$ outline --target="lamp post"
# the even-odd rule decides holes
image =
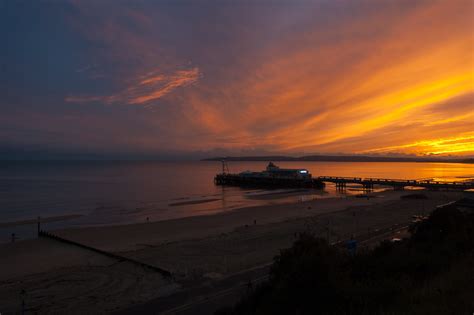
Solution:
[[[24,315],[25,313],[25,300],[26,292],[23,288],[20,292],[21,304],[21,314]]]
[[[37,221],[37,232],[39,237],[40,233],[40,229],[41,231],[40,222],[41,218],[42,217],[38,216]]]

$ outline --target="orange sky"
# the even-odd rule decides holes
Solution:
[[[450,155],[474,156],[474,2],[467,0],[443,1],[388,1],[297,1],[293,4],[270,3],[266,5],[233,4],[186,7],[129,7],[121,3],[111,6],[74,1],[78,14],[67,18],[68,24],[79,37],[106,48],[94,52],[94,62],[85,62],[77,72],[85,83],[65,90],[63,108],[77,108],[72,124],[80,128],[86,121],[93,121],[89,129],[71,138],[78,143],[87,141],[92,148],[107,147],[111,152],[118,148],[131,152],[225,152],[231,154],[311,154],[316,153]],[[45,115],[55,125],[64,125],[56,113],[30,115]]]
[[[330,29],[310,28],[303,33],[292,33],[266,48],[265,58],[251,71],[223,86],[217,86],[218,92],[210,92],[211,97],[201,91],[210,87],[197,87],[186,99],[192,109],[187,113],[188,119],[196,122],[209,133],[210,146],[256,148],[263,146],[278,152],[370,153],[439,154],[474,155],[474,31],[472,6],[466,1],[428,1],[400,15],[390,10],[375,12],[339,23]]]

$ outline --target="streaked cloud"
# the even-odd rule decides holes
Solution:
[[[275,152],[326,152],[367,152],[385,148],[387,142],[410,143],[413,138],[434,139],[440,132],[452,139],[473,129],[474,118],[470,113],[474,105],[471,98],[461,108],[457,98],[474,93],[472,14],[467,10],[469,3],[464,1],[444,2],[429,1],[407,9],[383,5],[375,12],[358,12],[332,29],[322,31],[317,22],[303,34],[291,33],[291,37],[282,36],[279,42],[267,48],[266,59],[239,80],[225,86],[220,86],[219,95],[213,94],[198,103],[206,106],[195,106],[193,117],[202,121],[202,127],[216,134],[232,139],[221,143],[210,138],[213,147],[219,145],[231,148],[271,147]],[[404,149],[408,152],[422,154],[474,154],[470,145],[457,145],[451,149],[436,149],[421,140],[418,150]],[[434,116],[431,108],[443,103],[450,103],[450,107],[445,107]],[[444,147],[450,146],[449,142],[442,142]],[[393,24],[380,23],[385,19]],[[208,123],[209,111],[213,118]],[[197,103],[195,96],[190,103]],[[224,120],[225,124],[213,123]],[[403,145],[397,149],[403,152]],[[434,27],[432,21],[438,21]]]
[[[88,102],[101,102],[105,104],[115,104],[113,103],[124,104],[139,105],[148,104],[161,98],[178,88],[187,86],[196,82],[199,78],[200,74],[199,69],[195,67],[187,70],[179,70],[170,75],[156,74],[152,74],[137,79],[129,86],[116,94],[104,96],[69,96],[64,100],[67,102],[79,103]]]
[[[426,140],[415,142],[403,145],[386,147],[363,151],[362,153],[403,153],[435,155],[446,154],[453,154],[465,152],[474,152],[474,132],[470,132],[461,136]]]

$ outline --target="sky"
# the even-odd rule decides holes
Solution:
[[[0,158],[68,157],[75,158],[106,157],[126,158],[157,157],[200,157],[220,155],[304,154],[350,154],[474,156],[474,1],[468,0],[334,0],[316,1],[302,0],[214,1],[102,0],[44,1],[0,0]]]

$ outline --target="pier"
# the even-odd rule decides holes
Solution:
[[[372,191],[375,185],[384,186],[389,186],[396,190],[403,190],[407,187],[419,187],[431,190],[463,190],[474,189],[474,181],[435,181],[431,179],[418,179],[414,180],[402,179],[374,178],[327,176],[313,177],[309,171],[303,168],[295,169],[289,169],[281,168],[270,162],[264,171],[259,172],[247,171],[236,174],[230,173],[226,161],[222,159],[222,172],[214,177],[214,183],[217,185],[242,186],[263,187],[307,188],[322,189],[325,187],[325,183],[331,183],[335,184],[337,190],[344,191],[348,184],[357,184],[362,186],[363,190],[368,191]]]
[[[414,180],[398,179],[376,178],[344,177],[332,176],[321,176],[310,179],[295,179],[273,178],[254,178],[243,177],[236,174],[219,174],[215,176],[214,181],[216,185],[242,186],[257,187],[269,187],[310,188],[321,189],[325,187],[325,183],[334,183],[337,190],[345,190],[348,184],[360,184],[365,191],[372,191],[375,185],[384,186],[389,186],[396,190],[403,190],[407,187],[419,187],[431,190],[456,190],[460,191],[470,189],[474,189],[474,182],[462,182],[458,181],[448,182],[425,180]]]
[[[347,184],[360,184],[364,190],[373,190],[374,185],[391,186],[395,190],[403,190],[407,187],[420,187],[431,190],[465,190],[474,188],[474,182],[462,182],[458,181],[448,182],[425,180],[416,180],[396,179],[374,178],[343,177],[329,176],[320,176],[316,179],[323,182],[335,183],[337,190],[344,190]]]
[[[214,183],[217,185],[240,186],[252,187],[281,188],[309,188],[320,189],[324,188],[325,184],[323,182],[316,179],[279,178],[277,177],[250,177],[242,176],[238,174],[229,174],[226,173],[222,174],[217,174],[214,179]]]
[[[239,186],[256,187],[277,188],[281,187],[288,188],[307,188],[322,189],[326,186],[322,181],[313,178],[307,169],[300,168],[298,169],[289,169],[281,168],[270,162],[264,171],[259,172],[247,171],[236,174],[229,173],[229,169],[225,160],[222,160],[222,173],[216,175],[213,182],[217,185]]]

